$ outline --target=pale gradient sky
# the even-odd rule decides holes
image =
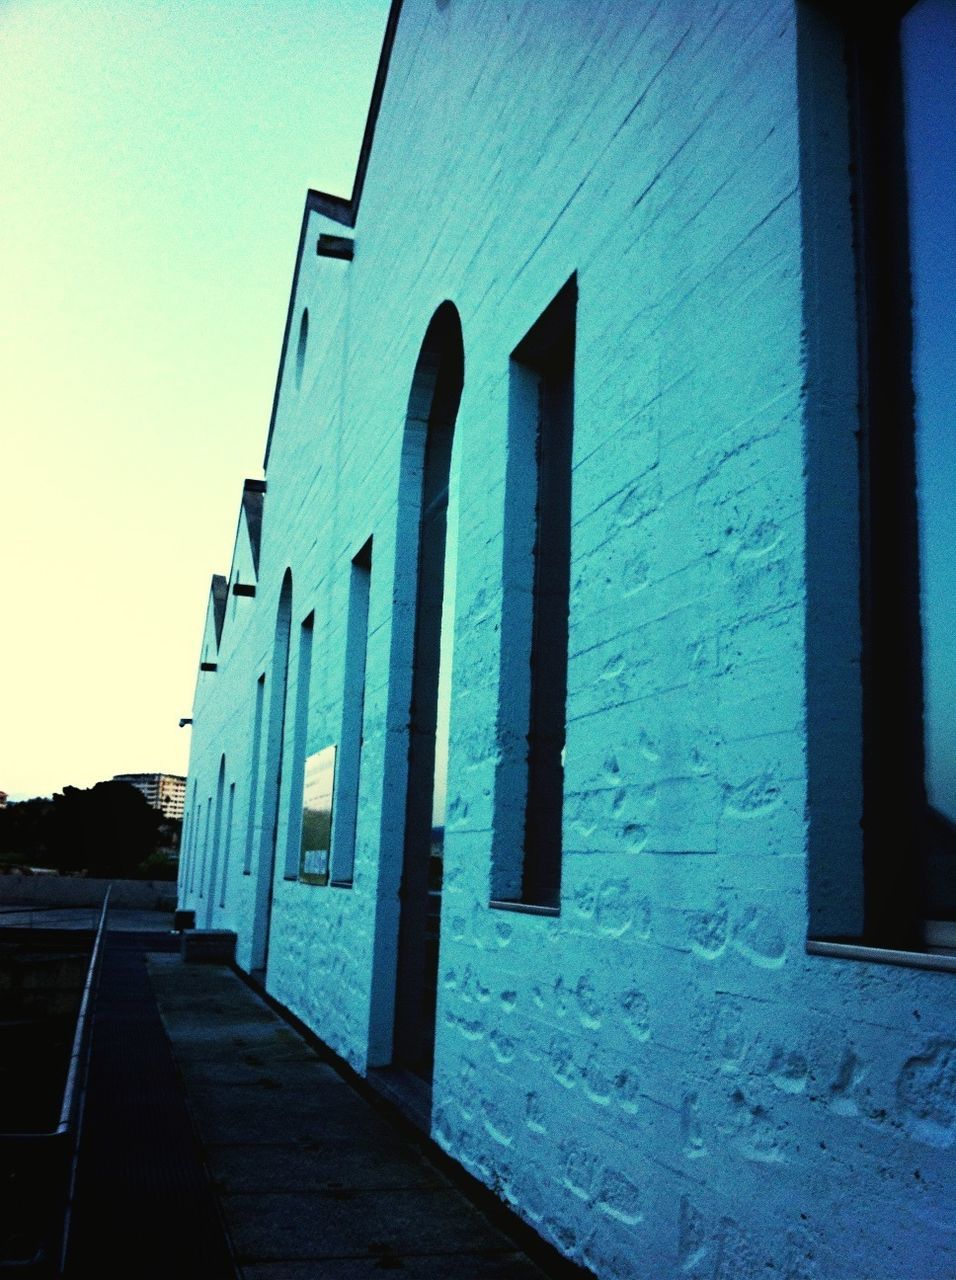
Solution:
[[[94,783],[121,771],[186,771],[189,735],[177,722],[191,707],[210,573],[228,572],[243,477],[259,475],[306,188],[349,194],[388,6],[386,0],[100,0],[0,0],[0,413],[6,481],[1,507],[3,692],[0,696],[0,789],[21,798]]]

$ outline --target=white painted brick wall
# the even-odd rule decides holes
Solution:
[[[251,875],[243,875],[255,682],[270,666],[278,593],[286,566],[293,572],[291,688],[301,619],[316,611],[307,751],[335,741],[339,730],[350,558],[374,534],[365,724],[354,889],[319,888],[285,880],[277,858],[267,988],[359,1070],[388,1061],[404,798],[382,782],[397,733],[389,676],[394,602],[399,460],[411,376],[431,314],[448,297],[462,314],[466,365],[455,443],[461,482],[452,737],[433,1121],[435,1139],[560,1248],[604,1277],[764,1277],[828,1280],[950,1277],[954,1270],[953,1140],[956,1135],[956,1056],[949,975],[807,957],[807,843],[818,819],[854,831],[853,788],[828,795],[828,814],[807,807],[808,709],[818,694],[806,675],[807,541],[825,536],[807,518],[807,333],[824,315],[807,307],[806,151],[801,162],[798,61],[806,57],[792,3],[452,2],[405,0],[350,264],[314,259],[315,224],[307,236],[289,348],[293,354],[301,306],[310,307],[310,341],[299,395],[291,357],[269,462],[258,595],[228,615],[216,674],[199,675],[190,781],[205,810],[225,752],[227,784],[237,781],[227,899],[212,921],[239,931],[238,963],[249,966],[260,830]],[[509,354],[572,272],[578,273],[571,614],[562,914],[554,920],[489,909]],[[853,369],[846,366],[828,430],[845,460],[853,437]],[[819,518],[852,531],[855,480],[850,474]],[[288,806],[282,801],[277,846],[285,849]],[[821,643],[853,648],[846,629]]]

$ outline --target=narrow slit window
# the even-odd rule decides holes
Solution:
[[[956,370],[952,339],[952,299],[956,278],[956,241],[952,210],[956,189],[951,142],[956,119],[956,11],[948,0],[917,0],[849,14],[847,30],[855,188],[856,237],[863,382],[861,405],[864,835],[864,941],[873,945],[909,950],[956,944],[956,646],[951,623],[956,584],[952,550],[956,529],[951,489],[956,469],[956,440],[952,428],[952,391]]]
[[[953,428],[953,396],[956,384],[952,318],[956,279],[956,228],[953,211],[956,198],[953,141],[956,136],[956,7],[944,0],[921,0],[906,10],[900,25],[913,331],[911,370],[915,404],[915,458],[918,524],[926,806],[924,811],[926,863],[921,914],[929,921],[949,922],[923,928],[928,943],[940,929],[949,947],[956,947],[956,650],[952,622],[956,591],[956,505],[952,499],[956,470],[956,432]]]
[[[511,359],[508,451],[505,494],[505,597],[503,617],[499,734],[504,773],[499,779],[499,816],[492,887],[493,899],[557,910],[560,902],[570,587],[571,505],[576,283],[572,277],[513,353]]]
[[[232,834],[234,811],[235,789],[236,785],[233,781],[229,788],[224,839],[223,865],[221,881],[220,908],[225,908],[229,867],[232,849]]]
[[[197,848],[199,841],[199,835],[202,813],[202,801],[195,805],[195,814],[191,832],[191,838],[189,878],[189,891],[192,895],[195,891],[196,881]]]
[[[306,754],[314,624],[314,613],[310,613],[301,624],[296,683],[293,738],[293,755],[289,803],[289,814],[284,875],[286,879],[297,879],[299,874],[300,848],[302,839],[303,775]]]
[[[181,893],[187,892],[190,884],[191,853],[194,836],[194,830],[196,822],[195,801],[196,784],[194,779],[192,786],[189,804],[184,806],[184,818],[180,838],[180,869],[178,879]]]
[[[250,875],[255,839],[256,813],[256,800],[258,791],[265,684],[265,673],[258,678],[256,687],[254,716],[251,749],[251,764],[249,788],[248,813],[243,868],[243,874]]]
[[[204,898],[206,890],[206,866],[210,840],[210,819],[213,803],[211,794],[207,799],[205,811],[205,820],[199,877],[199,899]]]
[[[352,561],[349,588],[342,721],[337,792],[333,818],[331,883],[336,886],[347,887],[352,885],[357,832],[358,807],[364,727],[364,715],[372,554],[372,540],[369,539]]]

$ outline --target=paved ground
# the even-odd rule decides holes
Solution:
[[[241,1277],[245,1280],[357,1280],[393,1270],[409,1280],[529,1280],[545,1275],[387,1120],[225,966],[184,965],[176,954],[149,954],[148,971]]]
[[[113,911],[105,947],[96,1004],[66,1270],[67,1280],[85,1280],[88,1275],[128,1275],[140,1280],[235,1280],[358,1280],[396,1271],[407,1280],[543,1280],[578,1273],[558,1259],[535,1264],[508,1235],[508,1218],[488,1195],[489,1218],[426,1154],[430,1146],[347,1080],[227,966],[182,963],[170,918],[161,913]],[[4,926],[89,929],[91,912],[82,908],[0,913]]]

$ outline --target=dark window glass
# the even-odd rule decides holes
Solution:
[[[300,631],[294,710],[293,739],[293,757],[288,790],[288,817],[284,874],[286,879],[297,879],[300,872],[300,857],[302,842],[304,772],[307,748],[314,620],[314,613],[310,612],[301,624]]]
[[[513,353],[513,385],[525,383],[525,402],[532,416],[525,426],[533,445],[533,476],[526,499],[534,504],[531,576],[530,680],[527,740],[527,789],[525,806],[521,902],[558,908],[560,901],[571,541],[571,491],[576,287],[572,280]]]
[[[912,373],[915,398],[917,493],[919,515],[926,791],[930,806],[950,822],[956,822],[956,416],[956,116],[956,4],[950,0],[924,0],[909,11],[900,23],[910,239],[910,278],[913,325]]]
[[[866,849],[865,934],[879,945],[918,946],[930,938],[925,920],[956,919],[956,655],[952,620],[956,611],[956,503],[952,498],[956,474],[954,316],[956,289],[956,4],[953,0],[921,0],[915,5],[849,10],[856,171],[857,245],[859,250],[863,371],[862,478],[865,764],[864,832]]]
[[[256,685],[250,761],[250,776],[243,871],[246,875],[251,874],[254,840],[257,817],[257,805],[265,684],[265,673],[258,678]]]
[[[340,735],[338,773],[333,819],[331,866],[331,883],[342,888],[352,885],[357,832],[358,806],[363,742],[369,610],[372,560],[372,539],[369,540],[351,562],[346,631],[342,726]]]

